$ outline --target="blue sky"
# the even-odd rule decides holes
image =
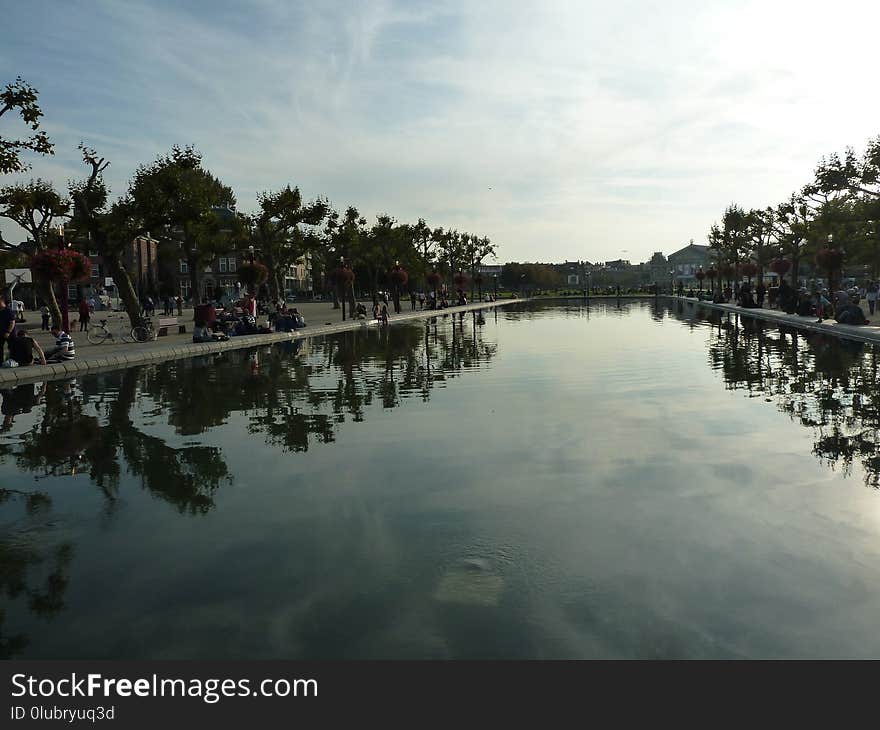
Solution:
[[[703,243],[709,227],[730,201],[754,208],[778,203],[807,181],[819,156],[880,134],[880,99],[875,93],[875,30],[880,22],[880,4],[866,2],[713,1],[525,2],[296,2],[281,0],[217,2],[42,1],[7,4],[3,15],[9,26],[0,49],[0,83],[21,75],[37,87],[56,156],[34,160],[30,175],[52,179],[62,188],[82,171],[75,145],[82,140],[112,161],[107,176],[114,193],[121,193],[134,168],[179,144],[196,144],[208,168],[236,190],[240,210],[252,210],[258,193],[292,183],[308,197],[323,195],[339,208],[352,204],[371,217],[379,213],[487,235],[500,246],[500,260],[647,259],[654,250],[673,251],[692,238]],[[3,233],[21,236],[4,222]],[[13,132],[6,115],[2,133]]]

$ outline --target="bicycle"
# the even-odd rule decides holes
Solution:
[[[145,316],[141,318],[139,323],[132,328],[130,334],[133,341],[138,343],[142,343],[154,340],[156,339],[156,333],[153,327],[151,319]]]
[[[112,343],[121,342],[125,343],[130,341],[130,331],[125,327],[123,322],[117,335],[109,328],[107,319],[99,319],[98,324],[92,323],[89,327],[87,333],[87,340],[92,344],[99,345],[109,341]]]
[[[98,345],[109,342],[114,343],[118,342],[125,343],[135,342],[141,343],[156,339],[150,318],[144,318],[133,327],[128,327],[123,319],[120,323],[120,328],[118,334],[109,328],[107,319],[101,319],[98,324],[93,324],[88,328],[87,339],[91,344]]]

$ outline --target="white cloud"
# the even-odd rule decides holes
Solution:
[[[61,81],[47,85],[42,101],[60,152],[51,169],[76,169],[75,144],[81,138],[100,146],[113,161],[111,183],[120,191],[133,167],[178,143],[194,142],[204,152],[206,164],[236,189],[241,208],[250,208],[258,191],[293,182],[310,195],[325,194],[340,207],[352,203],[370,215],[381,212],[486,234],[501,245],[501,259],[617,258],[624,248],[635,261],[693,238],[699,241],[729,201],[757,207],[778,202],[808,180],[818,156],[875,135],[880,102],[872,93],[872,34],[880,15],[874,4],[846,0],[833,4],[777,2],[467,3],[324,3],[306,6],[263,0],[252,5],[180,10],[166,6],[108,3],[92,17],[67,9],[67,34],[100,27],[108,41],[88,52],[68,43],[63,54],[38,46],[25,60],[47,58],[33,73]],[[35,162],[34,172],[46,176],[46,162]],[[62,94],[76,101],[59,105]]]

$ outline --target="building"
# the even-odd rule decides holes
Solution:
[[[646,265],[646,272],[650,283],[661,283],[670,279],[670,265],[663,253],[658,251],[654,253]]]
[[[681,282],[686,286],[696,286],[698,282],[695,273],[702,268],[705,272],[709,267],[709,246],[694,244],[692,240],[689,244],[668,256],[669,271],[675,272],[669,275],[676,283]]]

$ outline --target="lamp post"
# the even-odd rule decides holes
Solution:
[[[497,280],[498,276],[496,272],[494,275],[493,273],[493,295],[495,300],[497,300]]]
[[[675,291],[675,268],[670,270],[671,293],[674,297]]]

